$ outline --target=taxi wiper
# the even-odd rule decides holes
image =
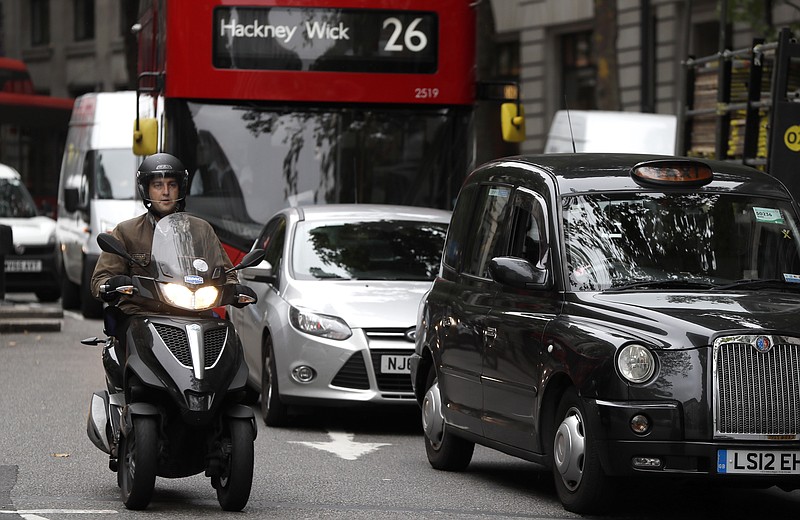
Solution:
[[[652,279],[650,280],[641,280],[612,287],[606,290],[609,292],[641,288],[652,289],[712,289],[716,287],[713,283],[686,279]]]
[[[779,279],[742,279],[729,284],[721,285],[714,288],[715,290],[745,289],[750,290],[767,289],[790,290],[800,290],[800,283],[789,282]]]

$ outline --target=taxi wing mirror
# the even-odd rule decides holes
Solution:
[[[493,280],[501,284],[524,289],[544,289],[548,288],[548,270],[537,267],[527,260],[515,257],[496,257],[491,260],[488,267],[489,273]]]

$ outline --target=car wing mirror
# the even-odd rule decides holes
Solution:
[[[257,265],[249,267],[241,268],[241,274],[242,278],[247,281],[261,282],[263,283],[274,284],[276,280],[276,275],[274,274],[272,265],[267,260],[262,260]]]
[[[491,260],[488,267],[489,273],[495,282],[513,287],[525,289],[546,289],[548,286],[548,269],[539,268],[527,260],[515,257],[496,257]]]

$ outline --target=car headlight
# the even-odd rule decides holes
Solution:
[[[205,310],[215,306],[219,292],[217,288],[213,286],[202,287],[196,291],[192,291],[188,287],[178,284],[168,283],[161,286],[162,293],[167,301],[172,305],[181,308],[192,310]]]
[[[309,334],[321,337],[337,340],[344,340],[348,338],[352,335],[352,331],[346,323],[338,317],[326,315],[291,307],[289,314],[291,324],[300,331]]]
[[[635,344],[631,344],[622,348],[617,358],[617,366],[622,377],[632,383],[642,383],[648,380],[653,374],[655,370],[655,359],[650,350],[641,345]]]

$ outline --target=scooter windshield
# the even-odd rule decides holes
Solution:
[[[152,248],[152,262],[156,267],[157,281],[194,287],[212,285],[221,285],[225,283],[225,265],[215,233],[209,224],[202,220],[182,212],[171,214],[160,219],[155,227]]]

